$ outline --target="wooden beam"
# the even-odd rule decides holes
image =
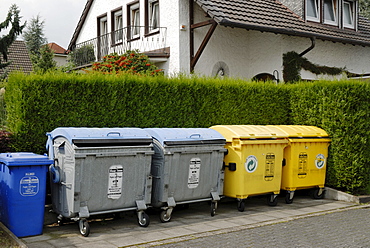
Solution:
[[[191,57],[190,68],[191,72],[193,72],[196,65],[199,59],[208,43],[214,32],[218,24],[217,23],[217,22],[212,19],[212,20],[209,21],[213,24],[212,25],[208,31],[197,52],[193,58],[193,56]],[[193,47],[192,55],[194,54],[194,36],[193,39],[191,41],[193,44],[191,44],[191,47]],[[193,32],[193,30],[190,31]]]

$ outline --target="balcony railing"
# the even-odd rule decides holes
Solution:
[[[153,54],[166,53],[166,37],[167,29],[162,27],[150,31],[150,27],[144,26],[130,26],[98,37],[75,45],[72,50],[71,59],[75,66],[80,66],[89,64],[97,61],[101,61],[105,55],[113,53],[122,54],[129,50],[137,50],[140,52],[148,54]]]

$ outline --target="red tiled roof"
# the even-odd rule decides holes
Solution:
[[[212,18],[219,24],[225,26],[249,29],[305,37],[315,37],[324,40],[328,40],[345,43],[370,46],[370,22],[365,18],[359,17],[358,31],[347,29],[341,29],[337,27],[317,23],[307,22],[291,11],[278,1],[274,0],[195,0],[196,3]]]
[[[50,49],[54,51],[55,54],[66,54],[67,52],[68,51],[57,44],[55,43],[49,43],[46,45],[48,45]]]
[[[11,62],[10,66],[9,64],[5,69],[0,69],[0,74],[3,74],[5,70],[10,71],[14,71],[18,70],[23,72],[25,73],[29,73],[33,71],[32,62],[31,62],[29,54],[24,41],[15,40],[11,45],[8,50],[8,62]],[[2,63],[4,63],[5,62],[2,56]]]

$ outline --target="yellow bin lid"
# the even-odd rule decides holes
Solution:
[[[322,129],[315,126],[292,125],[272,125],[272,127],[274,127],[286,133],[287,136],[291,138],[329,138],[329,136],[326,131]]]
[[[236,138],[243,139],[269,139],[288,138],[287,134],[283,131],[273,126],[253,125],[216,125],[209,128],[216,130],[225,138],[227,142],[232,142],[232,140]]]

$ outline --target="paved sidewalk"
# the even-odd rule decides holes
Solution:
[[[309,216],[318,216],[318,219],[325,214],[346,210],[366,208],[369,205],[361,205],[354,203],[324,199],[315,201],[307,196],[295,196],[293,204],[285,204],[284,197],[279,197],[279,204],[275,207],[268,207],[264,197],[252,197],[247,199],[244,212],[236,211],[237,203],[232,199],[222,199],[214,217],[210,217],[210,206],[206,203],[198,203],[190,204],[189,208],[179,208],[174,211],[170,223],[161,223],[159,219],[159,213],[154,211],[148,211],[151,223],[147,228],[138,227],[136,214],[132,212],[124,212],[121,219],[109,218],[89,221],[91,232],[89,237],[84,237],[79,234],[78,224],[73,222],[60,226],[55,225],[45,226],[43,235],[20,239],[30,248],[57,247],[82,247],[97,248],[102,247],[106,248],[115,247],[150,247],[154,246],[175,247],[205,247],[209,241],[213,247],[232,247],[238,244],[233,242],[241,237],[249,236],[249,230],[257,230],[261,227],[268,227],[274,224],[284,233],[292,231],[289,226],[282,226],[276,223],[294,223],[299,222],[301,226],[309,219],[303,218]],[[230,244],[222,243],[221,240],[230,240]],[[242,243],[237,246],[249,247],[240,240]],[[287,245],[291,247],[310,247],[306,246]],[[334,226],[332,231],[336,232],[337,226]],[[201,246],[197,244],[203,242]]]

